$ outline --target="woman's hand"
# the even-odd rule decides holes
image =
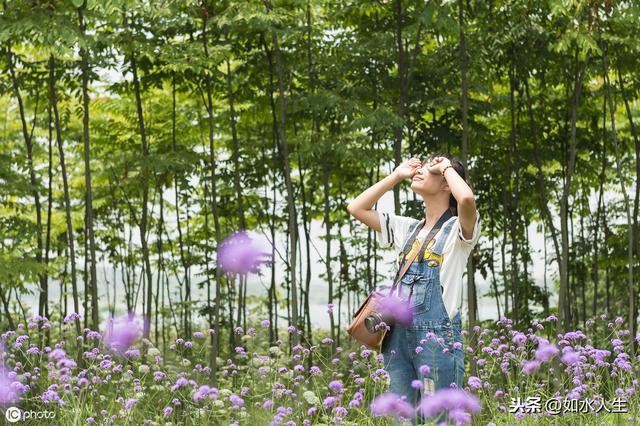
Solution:
[[[419,159],[415,158],[410,158],[412,159],[407,160],[402,163],[395,169],[393,173],[399,178],[404,179],[409,179],[413,177],[417,170],[421,167],[422,163]]]
[[[441,174],[445,167],[449,166],[451,164],[450,160],[445,157],[436,157],[431,160],[431,161],[427,166],[429,173],[436,174]]]

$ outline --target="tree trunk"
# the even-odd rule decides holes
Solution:
[[[272,41],[275,54],[279,94],[280,132],[280,147],[284,168],[284,175],[287,198],[288,213],[289,219],[289,240],[290,268],[291,308],[292,315],[291,320],[292,325],[299,327],[297,299],[296,267],[297,245],[297,221],[294,197],[293,185],[291,179],[291,169],[289,157],[289,150],[286,135],[286,126],[287,122],[284,74],[284,68],[281,51],[278,42],[278,36],[276,32],[272,30]],[[298,344],[298,337],[297,332],[291,333],[291,342],[294,346]],[[267,2],[268,9],[273,12],[270,2]]]
[[[4,285],[0,285],[0,298],[2,302],[4,311],[5,311],[5,316],[7,319],[8,326],[11,331],[16,329],[15,323],[12,317],[12,314],[10,310],[9,302],[8,298],[5,294],[3,289]],[[5,286],[9,288],[9,294],[11,289],[9,286]]]
[[[227,58],[226,63],[226,71],[227,95],[229,106],[230,124],[232,136],[232,160],[234,167],[234,188],[236,193],[237,203],[237,210],[239,229],[246,230],[242,190],[240,182],[240,160],[238,139],[237,134],[236,117],[234,101],[234,97],[231,72],[229,60]],[[244,317],[246,323],[246,299],[245,295],[246,289],[246,277],[240,276],[239,281],[237,323],[239,326],[242,322]]]
[[[143,336],[148,340],[150,333],[150,323],[152,312],[152,300],[153,296],[152,287],[152,277],[147,236],[148,210],[149,180],[149,149],[147,141],[145,125],[143,114],[141,95],[135,52],[133,52],[130,59],[133,77],[138,122],[141,140],[141,146],[143,158],[142,171],[142,212],[139,226],[146,282],[147,295],[146,296],[146,317],[143,328]]]
[[[513,183],[514,189],[507,197],[509,197],[509,218],[511,245],[511,287],[513,290],[514,301],[513,306],[513,318],[514,324],[518,324],[520,319],[520,309],[521,303],[519,271],[517,259],[519,247],[518,240],[518,209],[517,204],[518,200],[519,178],[519,163],[516,139],[515,108],[516,73],[515,64],[511,64],[509,76],[510,90],[510,114],[511,122],[509,163],[509,180],[511,180],[511,174],[515,169],[515,182]],[[515,167],[511,164],[511,159],[515,159]],[[511,189],[511,181],[509,187]]]
[[[90,163],[91,158],[90,149],[89,118],[89,102],[90,100],[88,90],[89,77],[88,54],[86,48],[80,48],[82,83],[83,111],[83,135],[84,149],[85,183],[86,196],[85,198],[86,220],[89,254],[89,262],[91,301],[91,317],[93,330],[97,330],[99,326],[99,312],[96,267],[96,250],[94,228],[91,168]],[[83,7],[78,8],[79,27],[81,35],[84,36],[86,27],[84,20],[83,13]]]
[[[397,46],[397,59],[399,82],[399,94],[397,108],[397,116],[404,123],[401,125],[394,126],[394,139],[393,143],[394,163],[394,167],[398,167],[402,161],[402,146],[404,126],[406,99],[405,84],[404,80],[406,75],[406,61],[402,28],[405,15],[402,6],[402,0],[394,0],[395,8],[396,30],[395,39]],[[394,208],[395,215],[400,215],[401,211],[400,206],[400,185],[393,186]]]
[[[60,123],[57,105],[57,98],[55,90],[55,61],[52,54],[49,59],[49,89],[51,106],[54,116],[54,122],[60,162],[60,166],[63,183],[65,212],[67,227],[67,235],[69,251],[69,257],[71,268],[71,278],[73,297],[74,309],[76,313],[80,313],[79,299],[77,281],[75,250],[73,228],[71,213],[71,204],[69,191],[68,178],[66,169]],[[74,321],[77,336],[81,336],[82,334],[79,320]],[[82,351],[78,351],[78,358],[79,364],[82,360],[81,355]]]
[[[560,258],[561,260],[560,246],[557,235],[557,230],[553,221],[553,217],[549,208],[549,201],[546,192],[546,184],[544,177],[538,139],[537,128],[529,89],[528,78],[524,78],[524,85],[530,124],[530,128],[534,151],[534,155],[537,169],[537,180],[539,191],[539,198],[541,209],[544,215],[545,223],[549,230],[551,235],[555,251],[556,261],[560,268]]]
[[[461,155],[461,160],[465,170],[468,173],[468,102],[468,62],[464,26],[464,6],[462,0],[458,0],[458,8],[460,47],[461,73],[461,104],[462,126]],[[476,339],[477,335],[473,332],[477,319],[477,298],[475,282],[475,277],[474,256],[470,255],[467,262],[467,286],[468,320],[468,330],[471,337],[470,345],[476,348]],[[471,375],[476,375],[476,371],[477,367],[475,362],[471,362]]]
[[[581,291],[582,307],[582,319],[584,323],[587,318],[587,312],[586,289],[587,281],[586,277],[587,273],[587,263],[586,254],[588,254],[588,242],[584,235],[584,216],[580,214],[580,224],[581,228],[580,233],[582,246],[583,248],[581,252],[581,263],[580,267],[581,271],[580,276]],[[583,183],[583,188],[582,192],[583,196],[583,205],[589,208],[589,202],[587,192],[586,184]]]
[[[279,144],[278,123],[274,93],[274,67],[272,55],[267,45],[262,33],[259,40],[262,44],[269,64],[269,82],[267,89],[269,95],[269,99],[272,123],[273,158],[278,158],[281,164],[281,154],[278,148]],[[278,338],[278,303],[276,283],[276,265],[274,260],[271,264],[271,278],[269,290],[270,298],[269,314],[270,326],[270,343],[273,344]],[[269,224],[272,246],[271,259],[275,259],[276,212],[277,202],[277,176],[275,168],[273,169],[272,204],[272,212]]]
[[[491,260],[490,267],[492,275],[491,283],[494,293],[496,301],[496,305],[498,314],[498,319],[502,318],[500,307],[499,293],[497,285],[497,281],[495,273],[495,264],[494,260],[495,250],[495,239],[493,238],[495,226],[495,223],[493,215],[490,218],[490,224],[491,246],[491,252],[490,258]]]
[[[309,298],[310,294],[311,274],[311,249],[310,245],[311,239],[310,234],[311,218],[308,212],[307,205],[307,198],[305,186],[305,180],[304,165],[299,150],[297,154],[298,159],[300,184],[300,189],[302,208],[302,223],[305,236],[306,266],[305,280],[302,304],[304,308],[303,315],[304,316],[306,340],[311,347],[312,343],[312,325],[310,313],[310,302]],[[300,265],[300,270],[302,273],[302,265]],[[301,259],[302,262],[302,255],[300,255]]]
[[[215,239],[218,245],[221,243],[221,232],[217,200],[217,192],[216,159],[214,145],[214,127],[213,106],[211,78],[209,73],[205,73],[206,99],[206,106],[208,117],[208,134],[211,189],[211,204],[214,223]],[[217,386],[217,358],[219,353],[220,335],[220,316],[221,288],[222,276],[220,268],[216,266],[215,271],[216,290],[215,294],[213,334],[210,336],[212,349],[210,355],[210,375],[213,386]],[[208,59],[207,30],[207,18],[203,18],[203,31],[202,35],[204,55]],[[231,331],[231,335],[235,334]]]
[[[603,201],[606,164],[606,139],[603,138],[602,157],[602,166],[600,171],[598,205],[596,215],[592,240],[594,248],[594,254],[592,260],[592,279],[594,284],[593,297],[592,316],[596,317],[596,308],[598,305],[598,286],[600,277],[599,276],[599,236],[600,224],[603,217],[604,202]],[[603,120],[603,130],[606,130],[605,123]]]
[[[578,55],[578,51],[576,50],[575,57],[574,86],[571,109],[571,117],[568,166],[565,172],[563,190],[560,205],[561,237],[562,241],[562,252],[560,270],[560,286],[558,308],[559,317],[558,326],[558,332],[568,332],[570,327],[570,320],[569,301],[567,297],[567,293],[569,284],[569,249],[568,222],[567,218],[568,210],[568,200],[571,186],[571,182],[575,167],[576,152],[577,112],[579,105],[582,86],[589,61],[590,53],[587,52],[582,71],[578,70],[580,65]]]
[[[621,97],[624,103],[629,125],[634,142],[635,152],[636,179],[635,192],[632,217],[633,217],[633,236],[636,259],[640,262],[640,226],[639,222],[640,192],[640,139],[633,118],[626,93],[619,62],[617,60],[617,73]],[[638,314],[638,306],[635,306],[635,310],[633,320],[633,324],[637,324]],[[634,340],[635,349],[637,349],[637,341]],[[640,275],[640,268],[638,272]]]
[[[82,256],[83,262],[83,282],[85,290],[83,294],[83,311],[85,314],[83,320],[83,328],[89,328],[88,320],[89,321],[88,315],[89,311],[89,293],[90,289],[89,278],[89,271],[88,246],[87,225],[87,221],[86,208],[83,220],[82,236],[83,250]]]
[[[311,274],[310,235],[310,228],[311,220],[307,212],[304,178],[302,174],[302,162],[300,158],[300,151],[298,151],[298,155],[300,166],[301,181],[302,199],[303,203],[302,207],[303,226],[305,234],[306,256],[307,265],[305,283],[305,310],[307,326],[307,343],[311,346],[313,341],[312,336],[312,329],[309,294],[310,296]],[[307,1],[306,13],[307,25],[307,57],[309,78],[310,92],[312,96],[315,94],[315,76],[312,57],[312,50],[311,46],[312,40],[311,9],[310,1]],[[311,130],[312,134],[312,143],[317,143],[320,130],[315,108],[312,112]],[[312,357],[313,353],[311,352],[308,359],[308,366],[312,366]]]
[[[604,73],[604,78],[607,94],[611,126],[611,136],[614,146],[616,165],[616,170],[618,175],[621,191],[623,195],[625,209],[627,220],[627,235],[628,239],[627,250],[627,283],[629,302],[629,311],[628,316],[630,335],[634,337],[636,332],[635,315],[635,298],[636,296],[633,285],[633,274],[634,264],[633,253],[634,249],[633,222],[631,218],[631,209],[629,197],[626,188],[621,162],[621,155],[618,144],[615,117],[615,111],[611,86],[608,75],[609,72],[606,51],[606,45],[602,45],[602,54]],[[635,354],[636,346],[636,342],[632,338],[632,355]]]
[[[183,303],[182,318],[182,324],[183,330],[186,335],[190,334],[190,318],[188,305],[190,300],[190,267],[185,254],[185,246],[180,209],[181,197],[179,187],[179,179],[177,169],[174,175],[174,194],[176,202],[176,226],[178,233],[178,243],[181,263],[183,268],[183,281],[185,289],[184,298],[181,297]],[[177,157],[177,144],[175,126],[176,118],[175,79],[175,75],[172,74],[172,120],[173,124],[172,133],[172,148],[173,152]]]
[[[327,155],[323,155],[322,162],[322,166],[324,206],[325,241],[326,250],[325,251],[325,262],[328,287],[328,302],[331,306],[334,302],[333,298],[334,296],[333,279],[331,265],[331,229],[332,225],[330,215],[330,204],[329,181],[329,167]],[[330,325],[330,334],[333,341],[332,345],[336,345],[335,317],[334,319],[333,309],[329,311]]]
[[[503,280],[504,292],[504,312],[506,317],[509,317],[509,287],[507,278],[506,261],[506,248],[507,242],[506,219],[506,213],[503,217],[503,222],[502,227],[503,233],[501,245],[501,271]],[[506,192],[503,192],[503,193],[506,198]]]
[[[45,265],[44,279],[47,283],[44,288],[45,290],[43,294],[44,300],[44,316],[49,318],[48,297],[48,275],[49,256],[51,244],[51,225],[53,196],[52,189],[53,175],[53,129],[51,105],[49,103],[48,110],[48,163],[47,214],[44,261]],[[50,341],[50,329],[46,329],[46,344],[49,345]]]
[[[42,211],[40,199],[39,186],[36,175],[33,159],[33,128],[30,133],[28,128],[24,108],[24,103],[19,89],[19,85],[14,66],[10,42],[6,48],[7,62],[13,90],[15,96],[18,102],[18,107],[21,123],[21,128],[27,152],[27,156],[29,177],[29,182],[32,187],[36,217],[36,230],[37,248],[35,254],[37,264],[41,264],[43,259],[42,254],[43,249],[42,226]],[[48,275],[45,273],[39,275],[40,290],[38,311],[39,315],[48,316],[47,300],[48,298]],[[37,109],[37,102],[33,122],[35,128]],[[77,330],[79,330],[79,323]]]
[[[164,287],[161,285],[162,281],[162,277],[166,274],[165,271],[163,253],[164,249],[163,245],[162,232],[164,224],[164,197],[163,184],[162,180],[158,179],[157,186],[157,191],[159,195],[159,215],[157,227],[157,239],[156,241],[158,257],[158,272],[156,280],[155,309],[155,343],[156,347],[159,346],[159,334],[162,330],[162,335],[163,349],[166,345],[166,334],[165,317],[164,312],[160,312],[160,307],[164,308]],[[159,322],[159,316],[162,316],[162,323],[160,329]],[[173,129],[175,129],[175,120],[174,123]]]

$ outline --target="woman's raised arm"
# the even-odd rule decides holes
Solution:
[[[372,209],[376,202],[388,191],[404,179],[411,178],[422,164],[421,161],[415,158],[411,158],[398,166],[392,173],[364,191],[348,204],[347,209],[352,216],[374,230],[380,233],[381,229],[378,215],[376,211]]]

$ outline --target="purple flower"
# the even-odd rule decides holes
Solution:
[[[532,374],[538,370],[540,366],[540,361],[535,360],[531,360],[524,363],[523,368],[523,372],[528,375]]]
[[[233,394],[229,397],[229,401],[235,406],[238,407],[242,407],[244,404],[244,400],[239,396],[235,394]]]
[[[339,400],[339,398],[333,396],[329,396],[324,399],[323,404],[324,408],[327,409],[336,404]]]
[[[17,381],[12,378],[15,377],[15,373],[9,373],[4,370],[4,368],[0,368],[0,406],[11,405],[19,399],[20,394],[22,390],[22,385]]]
[[[133,313],[128,314],[117,318],[111,318],[109,322],[107,331],[105,334],[105,343],[114,351],[120,353],[125,353],[129,348],[140,337],[141,331],[141,327],[135,320]]]
[[[334,305],[333,303],[329,303],[327,306],[327,311],[330,315],[333,311]]]
[[[572,351],[567,351],[561,358],[561,359],[565,364],[572,365],[578,362],[579,360],[579,356],[576,352]]]
[[[175,384],[171,387],[171,391],[174,392],[179,389],[189,384],[189,382],[186,378],[182,377],[181,377],[177,379]]]
[[[414,417],[414,411],[412,406],[407,402],[403,400],[396,394],[390,392],[386,392],[376,397],[372,402],[370,406],[370,411],[373,416],[389,416],[409,418]]]
[[[535,357],[537,361],[544,362],[548,362],[551,358],[559,353],[558,348],[554,345],[547,342],[541,341],[538,348],[535,353]]]
[[[379,302],[378,309],[383,316],[392,318],[395,322],[401,325],[408,326],[412,324],[413,320],[413,313],[412,308],[409,302],[401,298],[393,296],[388,296],[382,298]]]
[[[471,389],[480,389],[482,386],[481,382],[479,378],[475,376],[470,376],[468,379],[468,384]]]
[[[422,389],[423,387],[423,385],[421,381],[419,380],[413,380],[411,383],[411,387],[415,389]]]
[[[348,411],[346,408],[340,406],[333,408],[332,413],[333,413],[338,416],[343,417],[347,415]]]
[[[438,389],[433,395],[427,395],[423,397],[420,405],[420,409],[423,414],[430,417],[444,410],[463,410],[469,412],[476,412],[480,411],[480,402],[474,395],[460,389],[448,388]]]
[[[468,424],[471,423],[471,415],[463,410],[458,409],[454,409],[449,411],[448,415],[449,419],[456,421],[456,425]]]
[[[125,351],[124,355],[130,358],[135,358],[140,357],[140,351],[141,350],[133,348],[135,349],[130,349],[126,351]]]
[[[40,395],[40,399],[46,404],[50,403],[51,402],[61,402],[60,396],[59,395],[55,389],[58,387],[54,384],[49,387],[44,393]]]
[[[261,321],[261,326],[264,328],[268,328],[270,325],[270,321],[267,319],[265,319]]]
[[[526,337],[527,336],[520,332],[515,332],[512,339],[513,342],[518,344],[521,345],[525,343],[527,339]]]
[[[429,375],[430,371],[430,369],[428,365],[421,365],[419,368],[419,372],[424,376],[425,376]]]
[[[82,318],[80,314],[73,312],[69,314],[64,318],[64,323],[67,324],[73,321],[78,320]]]
[[[343,385],[340,381],[334,380],[335,381],[331,381],[328,386],[333,392],[337,393],[341,393],[343,389]]]
[[[66,357],[66,353],[63,349],[59,348],[56,348],[49,353],[48,356],[49,359],[62,359]]]
[[[245,274],[251,272],[258,272],[259,264],[271,262],[264,257],[269,254],[255,242],[251,239],[246,231],[238,231],[225,239],[221,244],[218,250],[218,263],[222,270],[229,273]]]
[[[133,398],[129,398],[125,404],[125,410],[130,410],[138,401],[137,399]]]
[[[207,398],[214,400],[216,400],[218,396],[218,389],[214,387],[210,387],[206,385],[202,385],[193,395],[193,401],[197,403],[201,400]]]
[[[166,406],[163,411],[163,415],[165,418],[170,416],[172,414],[173,410],[174,409],[170,406]]]

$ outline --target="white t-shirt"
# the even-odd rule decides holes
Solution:
[[[463,281],[463,274],[466,270],[466,266],[469,255],[479,239],[480,229],[480,215],[476,209],[476,219],[471,238],[465,240],[457,216],[450,217],[441,227],[434,237],[434,242],[442,236],[442,231],[449,222],[454,222],[443,248],[440,275],[440,282],[443,288],[443,302],[451,320],[462,306],[461,300]],[[378,212],[382,232],[377,232],[378,241],[381,247],[388,247],[394,244],[397,259],[410,226],[420,220],[408,217],[398,216],[392,213]],[[433,242],[428,245],[432,247]]]

